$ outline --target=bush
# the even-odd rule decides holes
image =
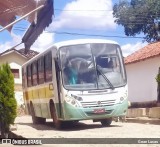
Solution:
[[[11,124],[14,124],[14,119],[15,121],[16,115],[17,103],[14,94],[14,78],[9,65],[7,64],[2,64],[4,65],[0,66],[0,119],[1,133],[1,137],[5,137],[5,133],[6,135],[9,131],[9,128]]]

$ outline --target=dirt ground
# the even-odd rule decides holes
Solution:
[[[110,127],[102,127],[100,123],[99,122],[93,123],[92,120],[83,121],[78,123],[74,125],[65,127],[63,130],[56,130],[52,121],[51,120],[47,120],[46,124],[42,125],[34,125],[33,126],[32,121],[30,116],[19,116],[21,117],[17,117],[15,123],[13,132],[18,135],[22,136],[26,138],[37,138],[41,139],[46,138],[45,142],[47,142],[47,143],[42,145],[42,146],[65,147],[74,147],[76,146],[81,147],[85,146],[86,147],[102,147],[109,147],[107,146],[116,147],[144,147],[148,146],[150,147],[154,146],[155,147],[159,147],[160,145],[160,125],[155,125],[146,123],[146,124],[119,122],[115,122],[113,121]],[[141,138],[147,138],[153,140],[153,137],[157,139],[159,144],[130,144],[130,142],[127,144],[123,144],[123,138],[125,143],[125,138],[136,138],[138,142],[138,140],[144,140]],[[62,142],[61,144],[48,144],[50,143],[49,139],[48,142],[47,141],[47,137],[48,138],[52,139],[57,138],[62,139],[62,141],[66,138],[72,138],[75,142],[74,137],[75,139],[79,138],[79,143],[74,144],[70,144]],[[109,139],[113,140],[114,137],[115,140],[122,138],[122,140],[120,144],[107,144],[105,140]],[[81,140],[86,138],[88,139],[92,138],[91,142],[92,141],[96,141],[95,142],[94,144],[85,144],[85,142],[80,142]],[[98,138],[104,138],[105,144],[102,144]]]

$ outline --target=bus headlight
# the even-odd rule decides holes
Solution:
[[[72,105],[75,105],[76,103],[77,102],[73,99],[71,102]]]
[[[125,92],[123,96],[121,96],[117,102],[119,103],[123,103],[124,100],[126,100],[128,95],[127,96],[127,92]]]
[[[127,89],[126,92],[124,94],[124,98],[127,99],[128,95]]]
[[[83,101],[82,97],[81,97],[71,94],[72,97],[79,101]]]
[[[79,106],[77,102],[73,97],[66,95],[65,97],[65,101],[73,106],[78,107]]]
[[[72,99],[68,96],[65,97],[66,102],[68,102],[69,103]]]
[[[122,103],[124,101],[124,97],[120,97],[120,99],[119,103]]]

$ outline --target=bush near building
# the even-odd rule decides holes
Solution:
[[[6,137],[9,132],[10,125],[13,124],[17,114],[16,115],[17,107],[17,103],[14,94],[14,78],[9,65],[7,63],[0,66],[0,123],[1,137],[4,138]]]

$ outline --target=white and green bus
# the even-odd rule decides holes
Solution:
[[[126,75],[122,53],[120,47],[116,42],[107,40],[97,39],[81,39],[79,40],[73,40],[57,43],[52,46],[48,49],[30,60],[22,66],[23,89],[25,105],[32,117],[33,123],[44,123],[47,119],[52,118],[56,128],[60,129],[65,122],[75,122],[83,120],[88,120],[99,121],[104,126],[109,126],[114,118],[119,117],[124,117],[126,114],[128,106],[128,91]]]

